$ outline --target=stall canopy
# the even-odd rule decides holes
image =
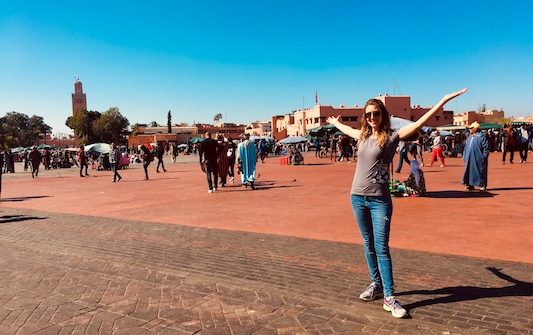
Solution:
[[[85,152],[102,154],[104,153],[108,153],[110,152],[112,148],[110,144],[104,143],[95,143],[84,146],[84,148]]]
[[[199,137],[192,137],[194,138],[190,138],[188,142],[191,144],[194,144],[199,143],[203,141],[203,138]]]
[[[278,143],[283,144],[291,144],[304,143],[308,141],[308,139],[304,137],[300,136],[290,136],[279,141]]]
[[[335,126],[331,124],[326,124],[328,125],[325,125],[313,128],[307,130],[307,134],[311,136],[322,136],[326,134],[331,134],[337,132],[338,130]]]
[[[414,121],[398,117],[392,116],[390,118],[391,128],[396,130],[401,128],[407,125],[414,123]],[[421,128],[423,132],[426,133],[432,128],[425,126]]]
[[[447,125],[445,126],[437,127],[438,130],[454,131],[459,130],[463,130],[467,129],[468,125]],[[503,126],[497,123],[481,123],[480,126],[481,129],[499,129]]]

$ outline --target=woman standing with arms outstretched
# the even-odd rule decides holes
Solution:
[[[438,103],[415,122],[396,130],[391,130],[390,117],[382,101],[377,99],[370,99],[366,103],[360,129],[355,129],[341,123],[338,117],[329,117],[327,121],[345,134],[357,140],[359,144],[358,160],[350,194],[352,209],[364,243],[364,250],[371,280],[371,284],[361,293],[360,298],[366,301],[371,301],[384,295],[383,309],[391,312],[394,317],[400,318],[406,316],[407,312],[394,297],[394,287],[392,265],[389,248],[389,239],[392,214],[392,202],[389,189],[390,173],[390,165],[400,140],[405,140],[418,131],[441,107],[454,98],[466,92],[467,88],[445,95]]]

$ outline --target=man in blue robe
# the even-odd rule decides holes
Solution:
[[[482,192],[486,191],[487,182],[489,147],[489,142],[484,134],[480,132],[480,125],[477,121],[472,123],[469,127],[471,135],[467,138],[463,154],[463,159],[465,163],[465,168],[462,183],[466,186],[466,190],[470,191],[474,190],[474,186],[479,186]]]
[[[249,185],[253,189],[255,189],[255,176],[257,156],[257,149],[254,142],[249,140],[250,134],[244,134],[244,141],[239,144],[237,150],[237,159],[240,168],[242,185],[246,187]]]

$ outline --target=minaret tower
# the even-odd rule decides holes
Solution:
[[[87,111],[87,106],[86,95],[83,91],[82,84],[79,80],[79,78],[76,78],[76,80],[74,84],[74,92],[72,95],[72,101],[73,115],[77,112],[83,111]]]

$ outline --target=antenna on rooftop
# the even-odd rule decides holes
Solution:
[[[402,95],[401,94],[401,93],[399,89],[397,84],[396,79],[393,79],[393,89],[394,95],[396,95],[396,91],[398,88],[398,94]]]

